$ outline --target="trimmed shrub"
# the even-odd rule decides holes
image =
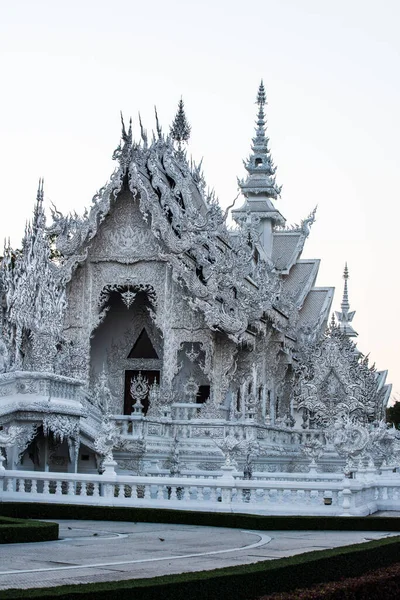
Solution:
[[[57,540],[59,532],[59,525],[56,523],[47,523],[15,518],[0,517],[0,544],[17,543],[39,542]]]
[[[0,515],[21,518],[48,519],[74,519],[120,521],[185,524],[258,530],[326,530],[357,531],[400,531],[400,518],[390,517],[346,517],[296,516],[277,516],[253,515],[230,513],[216,513],[163,509],[132,507],[116,507],[60,504],[24,503],[0,503]]]
[[[349,578],[336,582],[331,582],[327,584],[322,584],[309,589],[297,589],[292,592],[273,594],[258,598],[258,600],[353,600],[380,600],[391,599],[400,597],[400,563],[368,573],[356,578]]]

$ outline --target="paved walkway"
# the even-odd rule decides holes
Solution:
[[[60,585],[151,577],[174,573],[207,570],[240,564],[245,564],[318,550],[357,543],[395,535],[389,532],[275,531],[264,532],[185,525],[172,525],[143,523],[64,520],[60,523],[60,541],[24,544],[0,545],[0,589],[17,588],[46,587]]]

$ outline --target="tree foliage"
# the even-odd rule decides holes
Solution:
[[[400,401],[396,401],[393,406],[389,407],[386,411],[386,418],[387,422],[395,425],[396,429],[400,429]]]

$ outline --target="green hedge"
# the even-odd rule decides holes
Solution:
[[[125,507],[90,506],[59,504],[18,503],[0,503],[0,515],[21,518],[48,519],[73,519],[167,523],[210,526],[259,530],[319,530],[384,531],[400,531],[400,518],[388,517],[369,517],[275,516],[253,515],[229,513],[214,513],[147,508]]]
[[[382,568],[356,578],[347,578],[341,581],[318,585],[308,589],[295,590],[292,592],[274,594],[261,597],[259,600],[371,600],[379,600],[400,598],[400,563],[388,567]]]
[[[291,591],[295,588],[306,588],[323,582],[334,581],[347,577],[358,577],[369,571],[396,563],[400,549],[400,536],[336,549],[309,553],[287,558],[202,572],[166,576],[158,578],[63,586],[44,589],[10,590],[2,591],[1,596],[2,600],[34,598],[54,598],[60,600],[109,600],[113,598],[135,600],[185,600],[210,600],[216,598],[231,598],[235,600],[247,600],[267,593]]]
[[[16,543],[39,542],[57,540],[59,532],[59,525],[56,523],[46,523],[22,519],[2,517],[0,517],[0,544]]]

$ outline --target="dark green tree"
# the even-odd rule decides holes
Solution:
[[[395,429],[400,429],[400,401],[396,401],[393,406],[390,406],[386,411],[386,419],[388,423],[392,424],[397,428]]]
[[[182,98],[181,98],[178,105],[178,109],[176,115],[172,124],[170,128],[170,134],[173,140],[178,141],[178,151],[182,153],[182,143],[187,142],[190,136],[191,128],[187,120],[184,108],[184,104]]]

